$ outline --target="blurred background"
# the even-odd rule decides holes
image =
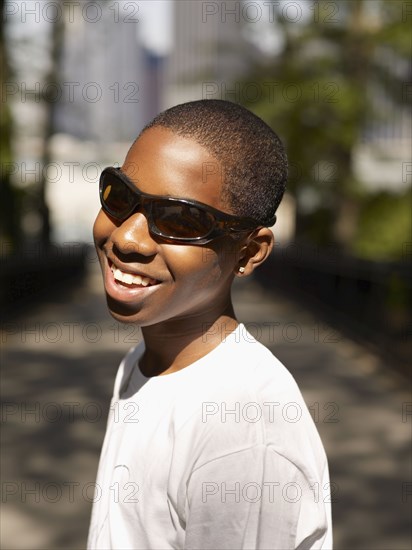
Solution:
[[[180,0],[2,1],[1,48],[1,208],[2,402],[3,439],[2,470],[2,548],[83,548],[94,479],[116,365],[123,354],[141,335],[111,321],[106,312],[92,242],[92,224],[99,208],[98,179],[102,167],[121,164],[133,138],[154,115],[169,106],[195,99],[224,99],[245,105],[275,129],[286,145],[290,162],[289,184],[274,230],[277,243],[275,251],[248,288],[239,283],[234,292],[244,319],[256,324],[258,334],[285,363],[297,379],[319,425],[331,463],[331,476],[342,497],[334,502],[336,548],[411,548],[409,515],[412,510],[410,442],[412,406],[409,365],[411,354],[411,196],[412,2],[404,0],[205,1]],[[281,328],[279,339],[264,329],[270,322]],[[342,415],[328,415],[335,405]]]

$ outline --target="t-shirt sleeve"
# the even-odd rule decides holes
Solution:
[[[281,455],[270,445],[261,444],[214,459],[193,471],[187,486],[185,550],[226,549],[249,549],[282,550],[331,549],[331,535],[328,526],[328,512],[322,488],[324,481],[328,479],[326,470],[322,479],[316,479],[308,472],[303,471],[287,458]]]

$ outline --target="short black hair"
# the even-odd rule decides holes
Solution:
[[[189,137],[205,147],[222,165],[223,179],[221,200],[231,208],[236,215],[250,217],[265,225],[273,216],[284,194],[287,178],[287,157],[281,141],[275,132],[261,119],[243,106],[224,100],[199,100],[177,105],[157,115],[142,131],[140,135],[147,130],[154,127],[164,127],[183,137]]]

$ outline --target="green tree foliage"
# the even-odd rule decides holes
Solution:
[[[33,58],[41,59],[36,73],[43,89],[50,90],[59,82],[59,72],[63,41],[64,29],[63,18],[53,19],[51,25],[47,30],[50,36],[45,45],[37,43],[35,32],[28,32],[20,36],[14,32],[5,33],[5,26],[8,19],[4,18],[0,24],[0,76],[1,80],[0,157],[0,176],[1,180],[0,203],[0,216],[1,222],[0,241],[4,251],[15,252],[27,244],[28,240],[38,241],[45,249],[50,245],[50,220],[49,209],[46,199],[47,180],[45,176],[45,168],[51,163],[50,140],[54,133],[56,101],[46,93],[39,94],[46,113],[45,123],[35,130],[44,143],[42,156],[39,160],[42,166],[41,181],[26,185],[16,185],[11,176],[16,164],[20,159],[13,158],[13,145],[19,137],[14,130],[12,100],[7,93],[7,85],[16,85],[16,80],[24,83],[34,65]],[[40,220],[40,230],[31,234],[30,230],[22,230],[25,216],[32,214]],[[20,60],[17,67],[11,62],[13,49],[19,53]],[[0,7],[4,10],[4,1],[0,0]],[[51,65],[46,70],[48,57]],[[29,101],[34,99],[30,93]],[[40,100],[36,96],[36,103]]]
[[[387,193],[379,193],[367,198],[362,205],[353,246],[354,253],[362,258],[384,260],[389,259],[406,258],[410,251],[410,240],[407,235],[411,235],[411,215],[412,193],[408,192],[400,195],[395,195]]]
[[[11,251],[17,247],[21,241],[20,220],[22,197],[23,191],[14,188],[11,181],[11,175],[13,167],[13,159],[11,143],[13,128],[12,112],[6,102],[5,95],[5,84],[10,77],[11,72],[8,59],[7,50],[5,44],[4,21],[0,21],[0,77],[1,93],[0,138],[0,218],[1,222],[0,235],[1,256]],[[1,2],[0,7],[3,11],[3,2]]]
[[[283,49],[278,55],[266,58],[247,78],[244,84],[254,82],[261,92],[257,99],[242,95],[243,103],[276,128],[286,144],[291,167],[288,189],[297,197],[297,236],[302,240],[314,240],[320,244],[333,243],[340,245],[344,250],[361,254],[366,250],[364,245],[353,247],[357,233],[357,223],[362,203],[369,195],[355,176],[353,168],[353,156],[356,145],[361,142],[371,121],[386,122],[374,97],[383,94],[392,101],[401,104],[409,100],[405,91],[405,74],[399,74],[381,60],[383,56],[392,55],[396,61],[406,59],[411,47],[409,24],[412,18],[404,1],[355,0],[331,2],[322,0],[310,3],[310,16],[298,22],[286,19],[280,5],[276,29],[283,34]]]

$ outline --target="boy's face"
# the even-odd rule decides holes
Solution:
[[[172,244],[150,234],[145,216],[139,211],[133,214],[123,222],[116,221],[100,210],[93,229],[95,243],[102,270],[109,311],[120,322],[134,322],[143,327],[163,322],[186,321],[190,324],[204,321],[222,314],[230,301],[230,287],[238,265],[240,243],[226,236],[204,245]],[[122,170],[136,185],[140,191],[154,195],[166,195],[200,201],[218,209],[231,213],[220,201],[222,169],[217,160],[202,146],[191,139],[179,136],[167,129],[155,127],[144,132],[127,154]],[[114,268],[133,275],[143,275],[156,280],[155,284],[146,287],[116,280],[113,273]]]

